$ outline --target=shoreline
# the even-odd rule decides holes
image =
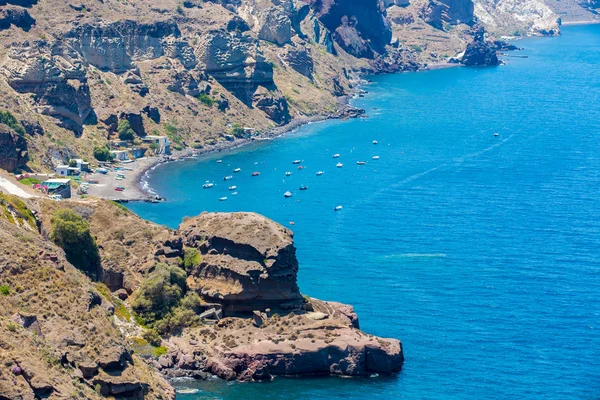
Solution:
[[[595,25],[600,24],[600,19],[598,20],[594,20],[574,21],[563,21],[561,24],[561,26],[570,26],[589,25]]]
[[[200,149],[188,148],[174,153],[168,156],[162,155],[142,158],[121,166],[131,169],[132,174],[126,179],[119,182],[126,189],[122,192],[115,191],[107,188],[110,184],[109,175],[94,174],[93,178],[101,181],[100,185],[91,185],[88,195],[94,196],[121,203],[136,202],[157,202],[157,197],[163,201],[168,199],[162,197],[160,193],[155,192],[148,184],[149,173],[163,164],[207,157],[213,154],[240,149],[254,143],[276,139],[292,132],[306,125],[334,119],[339,120],[344,120],[352,118],[358,118],[365,114],[365,110],[353,106],[350,101],[367,92],[362,88],[372,82],[362,75],[354,80],[354,86],[349,94],[340,97],[337,112],[330,114],[322,114],[310,116],[298,116],[285,125],[272,128],[258,137],[221,142],[215,145]],[[415,71],[406,71],[400,73],[417,73],[451,68],[464,67],[464,65],[445,62],[443,63],[429,64]]]
[[[296,117],[286,125],[274,127],[258,137],[249,139],[239,139],[229,142],[222,142],[216,145],[202,149],[185,149],[168,157],[162,156],[154,156],[149,158],[154,160],[135,174],[134,179],[133,191],[137,192],[135,196],[128,198],[106,198],[119,202],[150,201],[156,196],[160,196],[160,193],[156,193],[148,184],[149,173],[159,166],[163,164],[207,157],[213,154],[242,148],[256,142],[273,140],[290,133],[306,125],[334,119],[341,120],[360,117],[365,111],[351,105],[351,101],[367,91],[362,88],[371,82],[364,77],[360,76],[350,94],[340,97],[338,110],[333,114]],[[446,63],[430,64],[416,71],[409,71],[403,73],[416,72],[423,72],[451,68],[463,67],[463,64]]]

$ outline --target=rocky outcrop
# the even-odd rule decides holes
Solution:
[[[530,0],[526,1],[518,0],[473,0],[475,4],[475,14],[479,21],[486,26],[487,30],[508,35],[512,35],[516,33],[522,35],[537,35],[552,36],[560,34],[559,18],[543,0]]]
[[[79,60],[68,49],[60,48],[51,49],[45,41],[39,41],[33,43],[25,42],[21,44],[16,44],[9,50],[7,59],[1,69],[1,73],[5,76],[10,86],[19,93],[31,93],[36,94],[33,98],[34,107],[39,114],[47,115],[57,118],[60,125],[72,130],[77,134],[81,134],[84,122],[94,115],[91,103],[90,91],[87,80],[86,71]]]
[[[192,50],[187,43],[177,41],[181,34],[175,22],[157,22],[150,24],[143,24],[132,21],[121,21],[115,23],[96,25],[87,24],[76,27],[65,34],[62,38],[70,47],[74,49],[89,63],[102,70],[118,73],[123,73],[133,68],[135,61],[142,61],[155,59],[164,55],[170,56],[181,60],[183,65],[190,67],[195,65],[196,61]]]
[[[222,85],[247,105],[251,105],[253,95],[259,85],[270,87],[274,86],[273,77],[273,68],[271,63],[267,61],[259,46],[259,42],[250,36],[239,32],[228,32],[224,30],[213,32],[207,36],[205,42],[200,46],[201,50],[199,57],[203,69],[208,74],[212,76]]]
[[[10,172],[12,172],[20,168],[25,167],[28,157],[27,143],[24,137],[20,136],[6,125],[0,123],[0,168]]]
[[[385,46],[391,42],[392,36],[391,25],[386,16],[386,7],[382,0],[350,0],[346,1],[336,0],[310,0],[309,3],[322,23],[331,31],[336,42],[353,56],[372,58],[375,52],[381,54],[385,52]]]
[[[302,308],[304,300],[298,289],[297,281],[298,262],[296,258],[292,233],[284,227],[257,214],[249,213],[221,214],[217,213],[204,213],[199,216],[185,221],[179,229],[186,246],[198,249],[202,256],[202,261],[194,267],[188,279],[189,285],[208,302],[223,304],[223,316],[240,315],[250,316],[255,309],[263,310],[269,308],[277,312],[288,312]]]
[[[497,55],[497,46],[492,42],[485,41],[484,32],[481,27],[476,27],[474,31],[474,40],[468,44],[463,56],[462,55],[461,63],[468,66],[494,66],[502,64]]]
[[[401,343],[394,339],[383,339],[358,331],[358,319],[351,306],[312,299],[307,305],[308,311],[297,314],[279,316],[270,312],[254,312],[252,320],[237,320],[227,319],[220,321],[216,327],[209,327],[191,331],[182,337],[171,338],[170,343],[179,350],[165,364],[177,370],[176,360],[185,358],[194,360],[194,354],[202,353],[205,357],[197,362],[198,367],[227,380],[254,381],[269,380],[278,375],[293,376],[337,375],[342,376],[367,376],[374,373],[391,374],[401,370],[404,359]],[[201,340],[188,340],[188,335],[193,335]],[[183,375],[186,371],[180,371],[177,375]]]
[[[262,0],[251,0],[249,1],[244,1],[238,9],[238,13],[247,22],[249,27],[256,33],[259,39],[264,40],[280,45],[290,42],[293,35],[292,22],[290,17],[295,10],[293,1],[287,0],[273,2]]]
[[[425,22],[439,29],[444,29],[444,24],[457,25],[462,23],[467,24],[472,24],[474,17],[474,5],[472,0],[430,0],[422,10],[422,16]]]
[[[254,107],[259,109],[267,114],[269,118],[278,124],[283,125],[291,121],[291,116],[289,112],[287,101],[280,93],[269,91],[264,86],[259,86],[253,96],[253,101],[252,103]]]
[[[28,32],[35,23],[35,20],[31,16],[28,11],[24,9],[12,8],[5,8],[0,10],[0,30],[9,29],[11,25],[13,25],[24,30]]]
[[[305,47],[298,46],[297,48],[291,48],[286,51],[281,57],[284,62],[296,71],[301,74],[307,77],[312,79],[312,75],[314,70],[314,64],[310,49]]]

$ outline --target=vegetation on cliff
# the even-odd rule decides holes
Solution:
[[[54,214],[52,218],[52,230],[50,236],[54,243],[64,250],[68,261],[94,279],[100,279],[100,258],[97,246],[95,240],[91,235],[89,223],[72,209],[59,209]]]

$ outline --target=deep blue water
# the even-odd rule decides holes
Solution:
[[[175,228],[183,218],[204,211],[257,211],[286,225],[292,220],[300,264],[299,282],[302,292],[314,297],[354,304],[365,332],[402,339],[407,361],[398,377],[362,379],[277,379],[271,384],[184,383],[180,386],[200,390],[196,395],[180,394],[177,399],[447,399],[502,398],[600,399],[600,26],[565,27],[563,37],[530,39],[519,42],[528,58],[507,58],[507,66],[481,69],[457,68],[419,73],[375,77],[366,97],[354,102],[368,111],[369,119],[329,122],[302,127],[297,133],[227,155],[222,154],[205,160],[169,164],[154,171],[150,184],[169,201],[163,204],[130,204],[131,209],[146,218]],[[243,168],[232,182],[221,181],[237,167]],[[200,188],[205,180],[214,180],[218,186],[207,191]],[[291,161],[304,159],[305,170],[297,171]],[[228,195],[227,185],[238,185],[239,196]],[[297,191],[300,184],[310,185],[308,192]],[[284,199],[286,189],[294,192],[294,198]],[[367,166],[356,166],[356,160],[368,160]],[[250,178],[251,171],[261,171],[259,178]],[[344,205],[341,213],[332,211],[335,205]],[[346,165],[341,169],[334,167],[338,160]],[[229,196],[229,201],[218,202],[220,196]],[[340,160],[331,159],[334,153],[341,153]]]

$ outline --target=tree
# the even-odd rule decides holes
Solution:
[[[104,161],[102,162],[110,161],[114,158],[110,151],[106,146],[103,147],[94,147],[93,154],[94,152],[94,157],[99,161]]]
[[[131,127],[129,121],[125,120],[121,120],[118,124],[117,131],[119,135],[119,138],[122,140],[132,141],[134,138],[135,133]]]
[[[26,133],[23,127],[12,114],[8,111],[0,111],[0,123],[4,124],[8,126],[15,131],[18,135],[22,136]]]
[[[234,123],[232,126],[231,132],[233,136],[237,137],[235,138],[240,138],[244,137],[245,133],[245,130],[240,124]]]
[[[64,208],[56,211],[51,219],[52,229],[50,236],[53,242],[63,249],[69,262],[95,280],[99,279],[101,270],[99,251],[95,241],[91,234],[88,222],[73,210]]]

